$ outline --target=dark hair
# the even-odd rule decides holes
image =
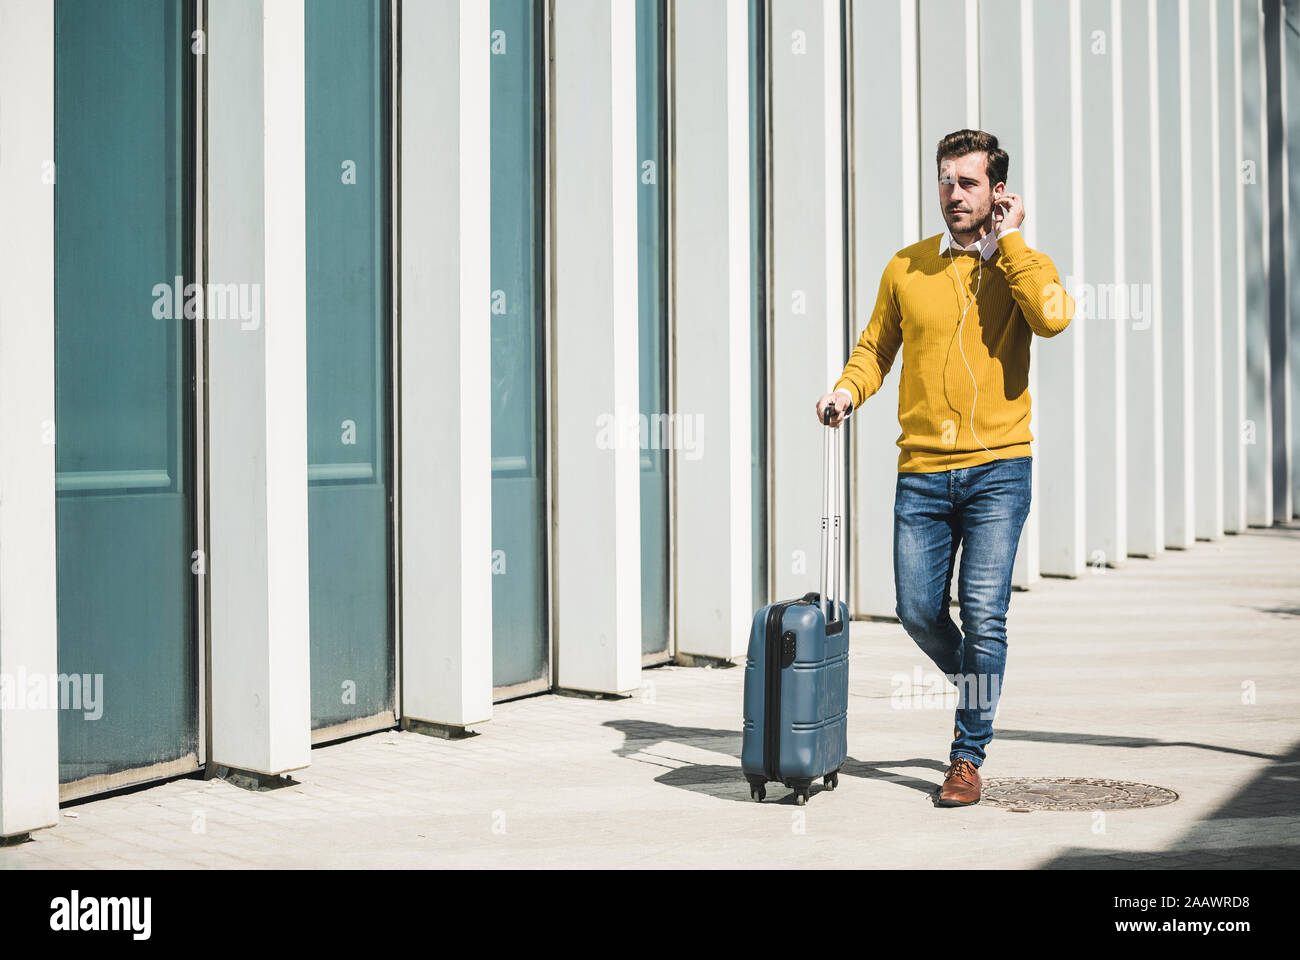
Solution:
[[[936,168],[942,173],[942,161],[946,158],[956,158],[977,152],[986,152],[987,160],[986,171],[990,188],[1000,182],[1005,183],[1009,165],[1009,155],[998,146],[998,137],[980,130],[962,129],[943,137],[939,143],[936,155]]]

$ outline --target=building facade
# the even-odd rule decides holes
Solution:
[[[755,607],[817,588],[820,450],[812,403],[833,384],[870,313],[883,265],[896,250],[942,231],[933,149],[944,134],[967,126],[994,132],[1012,157],[1008,188],[1026,198],[1026,240],[1052,257],[1078,307],[1067,333],[1032,347],[1035,501],[1017,559],[1016,585],[1108,567],[1296,516],[1300,351],[1294,159],[1300,146],[1300,0],[62,0],[0,0],[0,837],[55,824],[59,802],[208,767],[275,775],[310,767],[312,745],[398,725],[446,735],[490,727],[494,702],[555,690],[627,696],[655,664],[708,664],[742,657]],[[896,375],[849,421],[844,591],[855,616],[893,616],[892,509],[898,427]]]

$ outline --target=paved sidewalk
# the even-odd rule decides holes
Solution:
[[[64,809],[60,825],[0,852],[0,867],[816,867],[1297,867],[1300,857],[1300,527],[1253,531],[1069,580],[1049,579],[1012,596],[1007,681],[985,778],[1072,776],[1136,781],[1173,789],[1181,798],[1168,806],[1106,813],[1014,812],[985,804],[963,809],[935,808],[929,797],[945,771],[952,710],[895,708],[892,678],[932,670],[897,623],[853,623],[848,763],[835,793],[814,793],[807,807],[796,807],[786,791],[770,784],[767,803],[753,803],[739,769],[742,668],[647,670],[642,696],[615,702],[546,695],[501,705],[478,736],[455,742],[390,731],[319,749],[291,786],[255,793],[220,780],[185,779]]]

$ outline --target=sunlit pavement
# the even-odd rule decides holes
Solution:
[[[953,711],[911,683],[915,670],[932,670],[897,623],[853,623],[848,759],[835,792],[816,790],[805,808],[773,783],[763,804],[753,802],[739,768],[742,669],[648,669],[640,695],[616,701],[545,695],[500,705],[477,736],[450,742],[413,733],[383,732],[315,750],[312,765],[279,790],[250,791],[221,780],[184,779],[63,808],[60,825],[0,851],[0,866],[9,867],[767,867],[1296,867],[1300,857],[1300,526],[1256,530],[1071,580],[1045,579],[1011,599],[1007,677],[984,778],[1075,777],[1133,781],[1174,790],[1180,799],[1165,806],[1129,810],[1019,813],[986,803],[960,809],[936,808],[930,798],[946,767]]]

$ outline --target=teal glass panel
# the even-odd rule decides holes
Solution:
[[[642,654],[667,653],[669,643],[669,449],[673,431],[657,428],[668,412],[667,367],[667,297],[666,86],[665,82],[666,18],[664,0],[636,0],[638,184],[638,210],[640,414],[647,419],[647,447],[641,450]]]
[[[59,774],[61,783],[148,767],[196,755],[198,740],[196,635],[194,622],[192,428],[193,327],[184,319],[185,287],[192,275],[192,68],[187,7],[177,0],[59,0],[55,5],[55,372],[58,665],[61,675],[79,674],[95,705],[59,710]]]
[[[493,682],[499,693],[508,696],[513,688],[546,677],[548,670],[547,578],[544,341],[545,316],[542,250],[544,184],[543,13],[537,0],[491,0],[491,307],[493,583]]]
[[[392,608],[390,423],[389,238],[388,3],[383,0],[311,0],[305,7],[306,79],[307,395],[312,722],[314,729],[377,717],[394,710],[395,655]]]
[[[753,606],[756,610],[768,604],[767,449],[767,357],[767,261],[766,86],[767,82],[766,19],[766,0],[749,0],[750,173],[751,261],[751,306],[752,314],[751,367],[752,401],[751,419],[752,481]]]

